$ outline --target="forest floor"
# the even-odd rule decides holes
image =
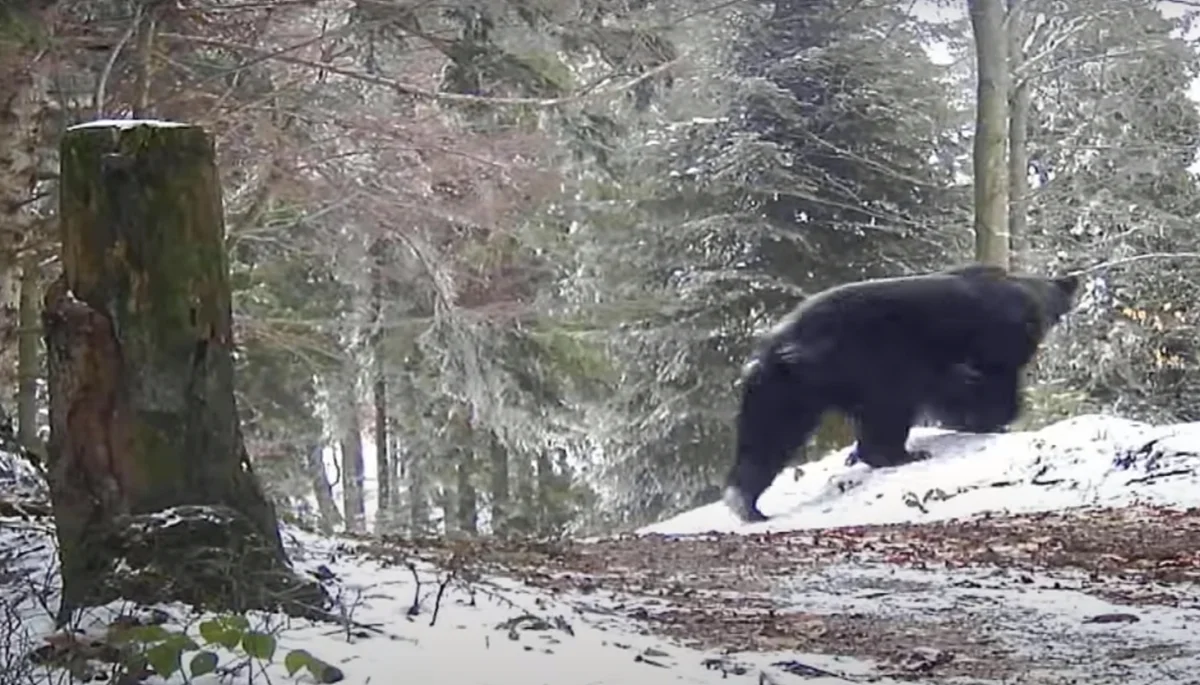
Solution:
[[[921,682],[1088,683],[1200,683],[1200,511],[1138,506],[1115,509],[1090,509],[921,524],[878,525],[757,535],[631,536],[593,542],[365,543],[358,551],[377,557],[416,557],[483,576],[505,576],[573,605],[577,620],[595,624],[610,620],[636,624],[639,633],[720,656],[705,666],[739,672],[738,657],[771,655],[773,670],[791,673],[798,682],[871,682],[883,679]],[[804,655],[846,656],[847,670],[813,659]],[[850,662],[873,664],[868,671],[850,667]]]
[[[850,526],[757,534],[631,535],[593,541],[399,539],[316,535],[286,526],[285,540],[297,569],[325,579],[347,616],[368,629],[350,631],[290,620],[280,630],[281,644],[310,650],[347,671],[346,683],[390,682],[401,669],[412,682],[438,681],[496,685],[610,685],[630,682],[757,685],[873,683],[1200,685],[1200,508],[1129,505],[914,523]],[[25,664],[25,652],[54,634],[49,611],[57,573],[53,526],[41,481],[0,459],[0,591],[0,609],[23,624],[21,639],[0,640],[0,674],[7,654]],[[168,606],[180,628],[193,631],[197,616]],[[1156,468],[1178,471],[1165,457]],[[1007,488],[1018,505],[1025,494]],[[288,677],[278,663],[271,676]]]

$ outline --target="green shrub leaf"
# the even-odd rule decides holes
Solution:
[[[200,622],[198,629],[203,640],[208,644],[220,644],[225,633],[225,629],[218,621],[212,620]]]
[[[235,614],[231,614],[220,618],[227,630],[233,630],[240,633],[244,633],[249,630],[250,626],[249,621],[245,616]]]
[[[191,658],[189,666],[189,670],[193,678],[213,673],[216,669],[218,662],[218,657],[215,653],[208,651],[200,651]]]
[[[142,625],[129,628],[125,634],[128,640],[134,642],[146,645],[152,644],[166,640],[171,634],[166,628],[161,625]]]
[[[179,669],[182,651],[177,646],[164,643],[160,643],[149,648],[145,653],[147,661],[152,670],[163,679],[168,679]]]
[[[253,658],[263,661],[271,661],[274,655],[277,646],[274,637],[268,634],[256,631],[248,631],[243,637],[242,642],[242,646],[246,653]]]
[[[289,677],[294,676],[295,673],[309,665],[313,660],[311,654],[305,650],[300,649],[294,650],[287,653],[284,659],[284,664]]]
[[[339,668],[313,658],[308,665],[309,671],[318,683],[328,684],[337,683],[344,679],[344,674]]]

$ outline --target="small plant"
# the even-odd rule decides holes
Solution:
[[[161,625],[139,625],[115,628],[110,635],[110,642],[126,653],[125,664],[129,672],[147,672],[165,679],[181,671],[193,678],[213,673],[219,667],[219,655],[212,650],[203,648],[185,632],[166,628]],[[270,663],[276,655],[277,642],[274,636],[268,633],[252,630],[247,619],[239,615],[225,615],[199,623],[199,635],[206,647],[219,646],[248,658]],[[307,650],[289,651],[284,658],[284,665],[290,677],[306,669],[318,683],[337,683],[345,677],[341,670],[314,657]],[[187,668],[182,664],[188,653]]]
[[[1011,427],[1012,430],[1036,430],[1059,421],[1074,417],[1093,409],[1089,404],[1089,399],[1086,393],[1052,384],[1047,384],[1031,386],[1026,392],[1027,408]]]

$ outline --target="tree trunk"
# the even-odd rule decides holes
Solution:
[[[508,449],[495,433],[489,435],[490,473],[490,481],[491,530],[494,535],[504,535],[509,532],[510,500],[510,489]]]
[[[1004,24],[1005,0],[969,0],[968,4],[975,39],[977,62],[977,111],[974,146],[974,183],[976,259],[985,264],[1007,267],[1009,262],[1008,226],[1006,216],[1008,205],[1008,178],[1006,162],[1008,122],[1008,84],[1007,41]]]
[[[373,388],[375,416],[375,427],[377,498],[376,532],[383,533],[391,527],[392,497],[391,461],[388,448],[386,385],[383,375],[383,364],[378,360],[375,364],[376,379]]]
[[[536,503],[535,530],[538,535],[547,535],[553,530],[553,505],[554,479],[553,462],[548,450],[550,448],[543,448],[538,453],[536,464]]]
[[[434,494],[433,499],[436,505],[442,509],[442,533],[446,536],[452,536],[457,532],[456,525],[458,521],[456,512],[457,510],[455,497],[456,493],[453,488],[439,486]]]
[[[397,437],[399,428],[395,416],[389,416],[387,422],[388,455],[389,463],[388,479],[390,484],[388,522],[389,527],[394,532],[398,532],[403,527],[405,506],[404,497],[404,488],[405,480],[403,447]],[[388,408],[389,412],[393,412],[393,404],[389,403]]]
[[[358,413],[357,392],[357,385],[352,377],[340,379],[343,384],[339,421],[343,484],[343,504],[347,530],[353,532],[365,532],[365,503],[364,490],[365,472],[362,445],[362,432]],[[352,373],[348,361],[346,374]]]
[[[68,130],[61,143],[60,211],[63,273],[46,292],[43,322],[47,349],[51,428],[47,462],[62,565],[64,610],[89,604],[100,591],[99,571],[111,568],[113,551],[100,544],[119,514],[148,514],[183,505],[224,505],[249,521],[246,535],[262,536],[270,559],[287,568],[274,510],[256,479],[243,442],[234,394],[230,290],[224,243],[223,209],[212,142],[201,128],[182,124],[82,125]]]
[[[463,441],[457,449],[456,470],[456,484],[457,506],[455,507],[457,527],[458,531],[470,535],[476,535],[478,531],[477,493],[474,484],[475,461],[473,443],[470,439],[470,431],[467,432],[468,439]]]
[[[538,510],[535,460],[526,452],[522,452],[511,462],[510,480],[514,486],[515,496],[508,520],[509,529],[516,533],[531,535],[537,531]]]
[[[21,273],[19,267],[20,258],[14,243],[0,244],[0,407],[11,407],[16,398],[19,379],[12,371],[19,368],[20,314]],[[4,240],[4,235],[13,224],[6,226],[0,226],[0,240]],[[21,229],[12,229],[15,234]]]
[[[18,421],[18,442],[26,449],[40,456],[45,455],[37,433],[37,383],[40,373],[40,338],[41,334],[40,313],[39,271],[36,255],[28,251],[23,261],[19,312],[17,417]]]
[[[1028,79],[1021,76],[1019,70],[1024,62],[1023,45],[1026,34],[1025,12],[1021,8],[1021,0],[1008,0],[1008,56],[1010,68],[1010,81],[1008,174],[1009,178],[1008,243],[1010,252],[1009,267],[1015,269],[1026,256],[1028,248],[1028,236],[1029,174],[1028,134],[1030,107],[1030,93]]]
[[[384,282],[383,261],[386,255],[386,246],[383,239],[378,239],[371,247],[371,299],[373,325],[372,338],[373,370],[373,390],[376,460],[377,498],[376,533],[387,532],[392,524],[392,467],[388,449],[388,429],[387,390],[385,374],[384,327],[383,316]]]
[[[452,502],[453,516],[447,508],[447,530],[470,536],[478,535],[478,495],[475,485],[476,460],[474,452],[476,441],[471,407],[461,405],[452,410],[449,424],[451,449],[448,454],[454,475],[453,497]]]
[[[155,41],[160,13],[168,10],[165,4],[147,3],[142,6],[144,14],[138,23],[137,30],[135,72],[134,82],[135,86],[135,97],[132,110],[132,117],[137,118],[148,116],[151,106],[151,97],[154,81]],[[104,102],[97,105],[102,107]]]
[[[323,459],[324,445],[318,443],[309,447],[308,451],[307,468],[312,484],[314,495],[317,501],[320,518],[320,527],[323,533],[329,534],[333,533],[337,527],[343,523],[343,519],[337,507],[325,467]]]
[[[425,535],[430,530],[430,519],[429,496],[427,489],[428,482],[425,472],[427,460],[423,452],[411,447],[403,451],[406,474],[408,513],[410,532],[413,536]]]

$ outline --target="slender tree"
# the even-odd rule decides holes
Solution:
[[[1007,268],[1009,264],[1009,229],[1008,218],[1009,176],[1007,163],[1009,122],[1009,84],[1008,43],[1005,0],[967,0],[975,43],[977,75],[976,123],[974,145],[974,226],[976,242],[976,259],[980,262]]]

